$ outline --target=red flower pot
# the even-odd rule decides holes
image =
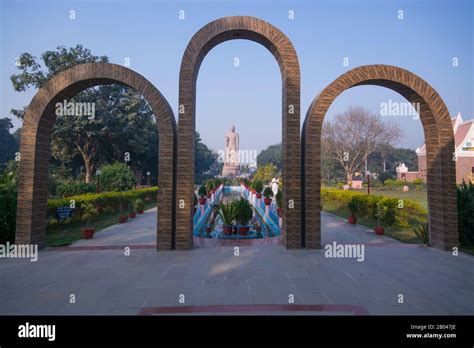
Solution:
[[[223,228],[223,233],[226,235],[230,235],[232,234],[233,226],[231,225],[224,225]]]
[[[85,228],[84,227],[83,232],[84,239],[89,239],[93,238],[94,232],[95,232],[95,228]]]
[[[128,217],[126,216],[119,216],[119,223],[125,223],[127,221]]]
[[[383,227],[379,227],[379,226],[375,228],[375,233],[378,235],[384,235],[384,229]]]
[[[207,200],[206,197],[200,197],[199,200],[199,204],[201,205],[205,205]]]
[[[264,198],[264,204],[267,206],[271,205],[272,201],[272,199],[270,198]]]
[[[207,196],[208,199],[210,199],[212,194],[210,193],[208,193]]]
[[[144,214],[144,210],[138,210],[137,213],[140,214]]]
[[[277,211],[278,217],[282,217],[282,208],[277,208]]]
[[[238,229],[238,233],[241,235],[247,235],[249,233],[250,227],[251,226],[239,226]]]
[[[256,193],[257,199],[261,199],[262,198],[262,194],[261,193],[257,193],[257,195]]]
[[[351,215],[351,216],[348,217],[348,223],[351,224],[356,224],[357,222],[357,217]]]
[[[136,217],[136,213],[134,212],[130,212],[128,215],[128,216],[130,219],[134,219]]]

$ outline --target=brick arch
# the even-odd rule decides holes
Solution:
[[[176,240],[176,248],[186,250],[192,248],[192,199],[194,188],[194,143],[196,92],[196,82],[200,66],[205,56],[212,48],[221,43],[229,40],[242,39],[250,40],[261,44],[271,52],[279,64],[282,77],[282,126],[283,134],[282,138],[283,160],[283,202],[292,200],[295,208],[289,209],[286,203],[283,209],[283,229],[286,235],[286,247],[291,248],[301,248],[301,175],[300,158],[301,154],[300,135],[300,72],[297,54],[291,42],[280,30],[268,23],[257,18],[245,16],[223,17],[210,23],[202,28],[193,36],[186,49],[181,63],[179,85],[178,151],[176,201],[185,204],[177,207]]]
[[[412,103],[420,103],[420,117],[424,130],[427,149],[427,175],[430,234],[431,243],[435,247],[446,250],[458,245],[457,212],[455,170],[455,164],[453,160],[454,146],[454,138],[450,115],[443,101],[436,91],[424,80],[407,70],[393,66],[383,65],[370,65],[359,67],[349,71],[339,77],[330,84],[314,99],[307,112],[303,127],[302,139],[303,177],[302,193],[304,202],[303,225],[305,247],[312,249],[321,248],[320,201],[321,169],[320,164],[322,124],[327,111],[334,100],[344,91],[355,86],[366,85],[374,85],[388,88],[400,94]]]
[[[174,191],[176,124],[172,110],[165,98],[149,81],[134,71],[115,64],[103,63],[89,63],[76,66],[59,73],[37,92],[26,111],[21,134],[21,156],[18,193],[16,243],[32,243],[44,246],[45,236],[48,172],[48,167],[50,155],[51,131],[56,118],[55,113],[55,103],[71,98],[83,90],[97,85],[116,84],[131,87],[141,94],[148,102],[155,116],[159,135],[158,196],[157,248],[163,250],[172,250],[174,226]]]

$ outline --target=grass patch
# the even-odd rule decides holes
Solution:
[[[473,255],[474,255],[474,248],[462,247],[461,245],[460,250],[461,251],[468,254]]]
[[[46,246],[52,247],[67,246],[78,240],[82,239],[83,237],[82,229],[86,227],[86,221],[82,220],[78,220],[67,224],[61,224],[47,225],[46,230]],[[118,223],[118,218],[120,215],[120,209],[113,212],[104,213],[95,216],[90,219],[90,226],[94,227],[96,233],[110,226]],[[152,201],[145,204],[145,211],[156,206],[156,202]]]
[[[387,227],[383,226],[385,230],[385,235],[405,243],[419,244],[420,242],[413,230],[413,228],[408,228],[404,229],[397,226],[389,226]],[[350,214],[350,211],[345,207],[339,207],[328,205],[326,204],[323,210],[343,218],[347,218]],[[358,224],[371,229],[375,228],[377,224],[373,219],[368,219],[362,216],[357,216],[357,222]]]
[[[385,190],[370,188],[371,195],[378,195],[393,198],[411,200],[416,202],[420,204],[424,209],[428,211],[427,192],[425,191],[416,191],[412,190],[407,192],[404,192],[400,190]],[[359,191],[364,192],[363,189]],[[365,194],[367,191],[365,189]]]

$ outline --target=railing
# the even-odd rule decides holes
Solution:
[[[207,199],[205,205],[198,204],[196,212],[193,219],[193,236],[200,236],[208,221],[213,209],[213,205],[219,202],[224,190],[224,186],[222,185],[212,194],[210,199]]]

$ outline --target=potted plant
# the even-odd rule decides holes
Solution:
[[[272,201],[273,193],[272,189],[270,187],[266,187],[263,191],[264,200],[264,204],[267,206],[271,205]]]
[[[144,212],[144,203],[142,199],[141,198],[137,198],[133,203],[133,207],[135,211],[139,214],[143,214]]]
[[[233,227],[233,223],[236,217],[237,209],[236,204],[233,200],[232,202],[228,203],[225,204],[221,202],[218,206],[217,211],[219,215],[223,222],[223,233],[227,235],[233,234],[232,233]]]
[[[210,199],[212,195],[214,187],[214,183],[211,179],[207,181],[206,180],[205,187],[207,191],[207,198]]]
[[[418,226],[414,229],[414,232],[417,237],[420,241],[421,243],[429,246],[429,227],[428,223],[425,223]]]
[[[358,213],[358,203],[355,197],[354,197],[348,202],[347,206],[350,211],[350,215],[348,218],[348,223],[351,224],[356,224],[357,222],[357,218],[356,214]]]
[[[253,211],[249,201],[243,198],[239,198],[241,199],[236,203],[237,208],[236,215],[236,220],[238,224],[238,228],[237,233],[244,235],[248,234],[250,229],[250,225],[249,223],[253,215]]]
[[[275,196],[277,207],[277,212],[279,217],[283,216],[282,215],[282,191],[280,190],[278,190],[277,194]]]
[[[206,204],[206,200],[207,190],[205,186],[203,185],[202,184],[198,190],[198,195],[200,196],[199,200],[199,204],[201,205],[205,205]]]
[[[128,216],[130,219],[134,219],[136,217],[136,213],[134,209],[134,205],[133,202],[130,204],[129,205],[130,209],[128,215]]]
[[[262,195],[263,187],[263,183],[259,180],[255,180],[252,186],[257,196],[257,199],[261,199]]]
[[[87,220],[86,221],[86,226],[83,230],[83,233],[84,239],[90,239],[94,236],[95,228],[89,226],[90,222],[90,220],[97,212],[96,213],[96,208],[94,206],[91,202],[86,202],[81,205],[82,214],[82,218]]]
[[[125,223],[127,221],[128,217],[126,214],[124,216],[123,209],[122,194],[123,193],[119,192],[119,202],[120,210],[119,223]]]
[[[206,234],[210,235],[214,229],[214,224],[212,221],[210,224],[206,226]]]
[[[384,229],[381,225],[381,221],[386,215],[388,211],[388,208],[382,199],[377,202],[376,208],[376,212],[375,216],[377,217],[377,226],[375,229],[376,234],[379,235],[383,235],[384,233]]]

